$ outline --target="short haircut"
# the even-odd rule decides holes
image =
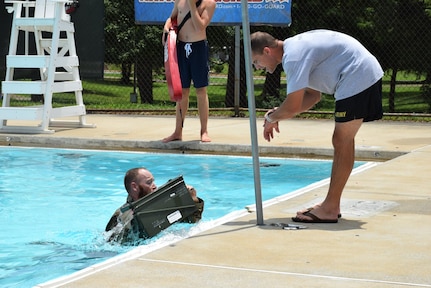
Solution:
[[[133,168],[128,170],[125,175],[124,180],[124,184],[125,188],[128,193],[131,191],[131,183],[136,181],[139,174],[139,170],[144,170],[148,171],[148,169],[144,167],[136,167],[138,168]]]
[[[259,31],[254,33],[250,35],[251,43],[251,47],[252,53],[259,55],[261,55],[262,54],[265,47],[269,47],[273,48],[277,46],[277,39],[268,33]]]

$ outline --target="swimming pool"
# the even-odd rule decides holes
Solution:
[[[177,175],[184,175],[185,182],[194,186],[199,196],[205,200],[205,209],[201,225],[219,218],[231,212],[243,209],[246,205],[254,204],[254,187],[252,157],[145,153],[39,148],[1,147],[0,158],[2,165],[0,172],[0,211],[3,221],[0,236],[0,286],[15,287],[29,287],[63,275],[69,274],[128,251],[133,248],[105,243],[103,235],[104,227],[115,209],[124,203],[126,195],[123,185],[124,172],[133,167],[144,166],[151,170],[159,186]],[[263,201],[288,193],[315,182],[330,177],[331,161],[260,157],[262,192]],[[193,224],[176,224],[161,233],[161,236],[168,234],[184,234]],[[158,241],[158,237],[144,241],[142,244]],[[356,166],[363,164],[358,162]]]

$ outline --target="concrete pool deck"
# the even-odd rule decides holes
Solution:
[[[431,287],[431,124],[420,123],[377,121],[363,125],[356,138],[357,155],[361,158],[379,161],[376,165],[351,176],[344,191],[342,202],[342,217],[338,224],[306,224],[308,229],[287,231],[269,224],[274,223],[291,223],[290,218],[298,210],[320,201],[327,191],[327,183],[317,186],[286,200],[275,201],[263,209],[264,225],[256,225],[256,212],[244,213],[219,225],[188,238],[151,251],[136,249],[124,257],[115,258],[102,265],[96,265],[80,272],[44,283],[38,287],[405,287]],[[35,135],[11,134],[0,134],[0,144],[57,147],[144,150],[170,150],[177,153],[202,152],[250,154],[250,126],[248,118],[209,118],[209,132],[213,142],[199,143],[199,120],[195,117],[187,117],[182,141],[165,144],[158,141],[173,132],[174,118],[166,116],[87,115],[87,122],[96,124],[98,128],[84,128],[74,129],[56,128],[56,133]],[[331,141],[333,121],[296,119],[280,123],[281,132],[270,144],[263,141],[262,134],[262,119],[257,119],[257,135],[261,155],[290,155],[328,157],[332,154]]]

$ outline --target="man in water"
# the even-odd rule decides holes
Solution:
[[[123,242],[132,241],[138,238],[139,231],[138,230],[138,226],[134,218],[133,209],[128,209],[123,212],[120,210],[130,204],[156,191],[157,189],[153,175],[149,170],[143,167],[138,168],[134,168],[127,171],[124,178],[124,185],[128,195],[126,203],[116,210],[109,221],[105,229],[107,233],[107,241],[117,241],[123,243]],[[198,209],[195,213],[184,219],[183,222],[194,223],[198,222],[201,218],[204,206],[204,201],[197,196],[196,191],[192,186],[187,185],[187,188]]]

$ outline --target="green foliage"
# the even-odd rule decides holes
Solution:
[[[123,62],[130,63],[134,62],[134,57],[137,52],[134,44],[135,38],[134,11],[132,6],[125,0],[104,0],[106,20],[105,27],[105,39],[114,39],[117,41],[106,41],[105,54],[108,63],[122,64]]]
[[[279,107],[283,100],[284,99],[280,99],[280,97],[269,96],[267,97],[261,101],[261,104],[258,103],[259,107],[267,109],[270,109],[275,107]]]
[[[215,63],[210,66],[213,68],[214,72],[219,74],[220,73],[224,70],[224,66],[223,64]]]
[[[136,64],[139,59],[139,64],[151,67],[157,70],[163,66],[163,54],[162,49],[154,49],[161,47],[161,43],[162,27],[149,25],[136,25],[135,22],[134,8],[128,0],[120,0],[116,1],[110,0],[104,0],[106,20],[105,27],[105,39],[109,39],[105,43],[105,63],[121,64],[122,82],[128,84],[132,70],[132,64]]]
[[[428,105],[428,108],[427,113],[431,113],[431,84],[427,83],[421,87],[421,94],[423,98]]]
[[[166,83],[163,81],[156,81],[153,83],[154,89],[154,100],[153,104],[130,103],[130,94],[133,90],[132,85],[121,84],[118,77],[114,79],[83,81],[83,98],[87,109],[120,110],[130,109],[137,110],[158,110],[157,114],[163,114],[165,110],[174,111],[175,103],[170,101],[168,94]],[[430,113],[431,90],[429,85],[411,85],[400,86],[396,94],[396,112],[401,113]],[[223,77],[211,77],[211,83],[208,89],[210,108],[220,108],[225,107],[224,103],[225,99],[227,76]],[[280,98],[270,97],[263,99],[260,95],[262,91],[264,79],[258,77],[255,81],[256,108],[267,109],[278,106],[286,97],[282,96]],[[73,93],[54,94],[52,106],[57,107],[74,104],[75,98]],[[333,96],[323,94],[321,101],[312,109],[316,111],[323,111],[332,112],[334,109],[334,100]],[[17,95],[12,98],[11,106],[25,106],[36,105],[30,99],[30,95]],[[389,112],[388,108],[389,104],[388,102],[389,86],[384,78],[383,93],[383,102],[384,112]],[[406,81],[415,80],[417,76],[413,74],[403,73],[399,73],[402,80]],[[197,108],[197,103],[196,96],[192,89],[190,96],[190,108]],[[282,83],[282,88],[279,94],[286,95],[286,90],[285,83]]]

